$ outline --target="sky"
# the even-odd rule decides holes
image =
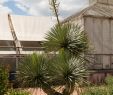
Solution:
[[[51,12],[49,4],[49,0],[0,0],[0,13],[7,13],[19,15],[26,15],[41,16],[52,16],[52,12]],[[69,16],[86,7],[87,5],[88,7],[88,0],[57,0],[60,1],[59,12],[60,17],[64,18]]]

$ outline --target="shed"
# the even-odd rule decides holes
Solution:
[[[42,46],[42,41],[46,40],[44,38],[46,32],[54,25],[54,19],[53,21],[52,17],[40,16],[42,17],[32,16],[28,16],[14,15],[4,14],[0,14],[0,64],[8,64],[5,66],[8,66],[10,72],[11,70],[11,72],[15,71],[16,64],[14,63],[19,63],[17,62],[27,54],[30,54],[34,52],[42,53],[44,50],[44,48]]]
[[[94,57],[93,64],[92,63],[90,68],[98,70],[98,69],[105,70],[112,70],[113,68],[113,0],[89,0],[89,7],[88,7],[77,13],[67,18],[63,21],[63,23],[70,22],[75,23],[73,24],[78,24],[83,27],[83,28],[87,34],[88,38],[90,42],[91,52],[89,54],[93,59]]]

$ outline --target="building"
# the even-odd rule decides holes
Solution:
[[[105,74],[113,72],[113,26],[112,28],[113,22],[113,0],[89,0],[89,6],[81,11],[65,19],[62,23],[66,23],[69,22],[80,25],[85,31],[87,34],[88,38],[90,42],[91,52],[87,55],[90,55],[89,60],[90,58],[91,62],[90,69],[93,70],[101,72]],[[35,51],[35,52],[39,52],[39,53],[44,51],[44,49],[41,44],[41,43],[44,39],[45,33],[47,33],[47,32],[54,23],[53,22],[51,18],[52,17],[38,17],[26,16],[8,15],[4,14],[6,15],[0,15],[0,24],[1,28],[0,29],[0,62],[5,64],[10,64],[11,70],[14,70],[15,68],[16,63],[18,63],[19,59],[23,57],[24,55],[32,53]]]
[[[54,23],[54,20],[50,17],[42,17],[28,16],[10,15],[6,14],[2,14],[1,16],[0,14],[0,64],[6,64],[6,67],[7,65],[10,72],[11,72],[15,71],[18,61],[22,58],[23,58],[24,55],[33,53],[34,52],[42,53],[44,50],[44,49],[41,44],[45,39],[44,38],[46,32],[51,28]]]
[[[96,70],[113,70],[113,26],[112,28],[113,22],[113,0],[89,0],[89,7],[88,7],[77,13],[67,18],[63,21],[63,23],[70,22],[75,23],[73,24],[78,24],[83,27],[83,28],[87,34],[88,38],[90,42],[91,52],[88,54],[94,59],[93,61],[94,65],[93,63],[90,68]]]

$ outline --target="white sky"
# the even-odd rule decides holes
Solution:
[[[0,9],[1,13],[6,11],[7,12],[13,13],[13,8],[10,7],[12,6],[4,6],[4,3],[8,2],[13,1],[13,2],[16,7],[30,15],[41,16],[51,16],[51,12],[49,7],[50,7],[48,2],[50,1],[48,0],[0,0]],[[63,16],[63,18],[68,16],[82,9],[87,6],[88,6],[88,0],[57,0],[60,2],[60,6],[59,10],[60,8],[60,14],[62,18]]]

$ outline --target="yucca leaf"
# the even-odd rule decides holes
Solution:
[[[45,39],[47,40],[44,43],[44,45],[47,50],[48,51],[53,52],[51,51],[55,51],[55,52],[63,50],[70,53],[72,55],[77,56],[81,54],[82,53],[86,52],[88,49],[88,42],[87,37],[84,31],[80,29],[82,28],[77,25],[76,26],[74,25],[69,24],[65,24],[60,27],[62,28],[58,28],[58,26],[55,26],[47,33]]]

